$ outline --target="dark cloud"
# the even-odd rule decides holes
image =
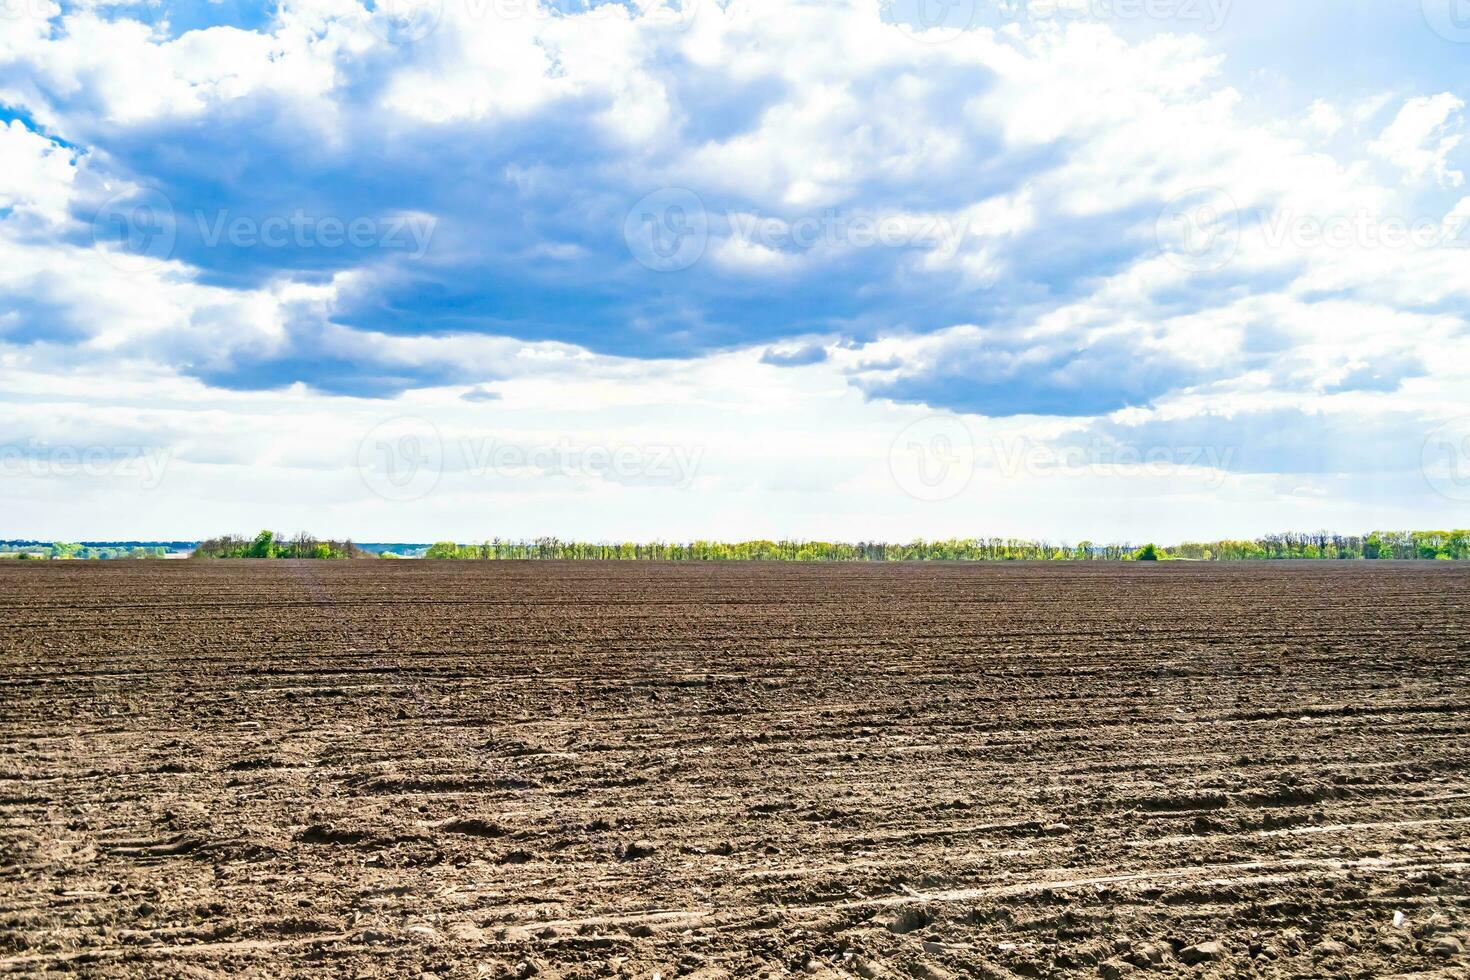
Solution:
[[[1140,340],[1112,337],[1078,349],[1052,349],[1001,336],[983,338],[968,337],[947,342],[931,367],[902,371],[897,378],[876,380],[859,377],[854,382],[871,397],[926,404],[955,411],[1001,417],[1024,415],[1095,416],[1134,406],[1146,405],[1162,394],[1200,382],[1203,376],[1198,367],[1149,349]]]
[[[761,357],[761,362],[769,365],[787,367],[805,366],[825,362],[829,355],[821,345],[811,344],[792,349],[768,348]]]
[[[462,394],[461,398],[466,401],[474,403],[498,401],[502,399],[501,393],[482,387],[477,387]]]

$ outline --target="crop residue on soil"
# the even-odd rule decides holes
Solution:
[[[1470,956],[1470,570],[1440,562],[1133,566],[448,563],[360,562],[0,564],[0,971],[98,976],[332,973],[384,977],[1009,977],[1468,975]]]

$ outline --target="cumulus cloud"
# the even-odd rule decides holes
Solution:
[[[575,343],[595,352],[631,356],[687,356],[814,331],[872,337],[887,329],[936,330],[1084,288],[1096,264],[1065,252],[1116,232],[1136,215],[1063,200],[1060,213],[1040,214],[1031,183],[1049,174],[1052,189],[1082,187],[1058,151],[1060,135],[1017,128],[1039,84],[1058,94],[1092,71],[1106,81],[1090,105],[1104,108],[1157,68],[1161,81],[1139,108],[1197,95],[1216,64],[1194,41],[1152,41],[1144,65],[1123,57],[1127,46],[1094,25],[1050,25],[1023,40],[980,28],[939,46],[923,46],[863,4],[792,4],[773,14],[709,5],[688,25],[615,6],[569,17],[531,5],[447,5],[434,31],[410,45],[383,44],[368,12],[349,4],[289,6],[255,31],[227,25],[175,35],[128,19],[77,11],[57,19],[53,35],[12,53],[31,86],[16,97],[33,119],[87,147],[98,177],[163,195],[174,217],[170,254],[199,283],[242,291],[269,289],[281,281],[338,284],[324,318],[352,329],[401,336],[473,333]],[[695,188],[706,238],[693,265],[673,275],[630,254],[627,225],[634,203],[664,185]],[[271,224],[301,219],[310,226],[366,224],[365,244],[321,247],[316,234],[263,245]],[[751,279],[778,281],[780,317],[746,298]],[[411,217],[433,222],[433,234],[397,248],[394,227]],[[1126,262],[1151,244],[1123,233],[1111,261]],[[282,358],[275,367],[303,382],[305,364]],[[366,380],[387,390],[399,375],[386,371]],[[260,372],[243,366],[237,383],[259,383]],[[1115,57],[1087,56],[1101,39]]]
[[[411,399],[510,406],[532,389],[555,403],[600,405],[638,398],[677,412],[668,379],[738,362],[769,403],[813,399],[851,413],[956,412],[999,425],[1062,418],[1079,425],[1168,410],[1255,433],[1247,418],[1326,438],[1310,400],[1372,398],[1352,411],[1421,421],[1462,412],[1470,251],[1461,194],[1463,98],[1440,82],[1423,93],[1320,92],[1266,106],[1258,77],[1231,71],[1231,55],[1208,25],[1136,25],[1102,17],[1014,15],[1015,4],[922,34],[899,6],[845,0],[659,4],[442,3],[422,22],[352,0],[294,0],[271,9],[248,3],[177,5],[37,4],[0,39],[0,357],[37,375],[77,367],[171,380],[234,398],[266,390],[341,401]],[[1293,408],[1233,409],[1245,397],[1307,399]],[[727,409],[741,397],[721,384]]]
[[[1465,102],[1447,91],[1436,96],[1412,98],[1405,103],[1394,120],[1372,145],[1372,151],[1404,170],[1406,180],[1419,180],[1429,174],[1444,187],[1460,187],[1464,182],[1464,173],[1451,167],[1450,157],[1463,141],[1463,135],[1456,131]]]
[[[75,164],[71,150],[32,131],[17,119],[0,126],[0,208],[8,212],[11,220],[19,222],[38,222],[54,226],[63,222],[75,172]]]

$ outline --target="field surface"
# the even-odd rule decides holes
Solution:
[[[0,972],[94,976],[673,977],[1470,977],[1470,568],[1444,563],[889,566],[362,562],[3,563],[0,576]]]

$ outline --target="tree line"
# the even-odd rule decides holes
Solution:
[[[430,559],[457,560],[787,561],[828,562],[981,561],[1132,561],[1179,560],[1206,561],[1297,560],[1470,560],[1470,530],[1446,531],[1376,531],[1360,535],[1288,532],[1255,538],[1182,543],[1166,547],[1082,540],[1074,544],[1006,537],[918,540],[902,543],[874,541],[838,542],[789,539],[728,542],[705,540],[682,542],[588,542],[549,537],[530,539],[493,538],[476,544],[441,541],[408,553]],[[290,538],[264,530],[253,538],[227,535],[201,542],[194,551],[194,558],[331,559],[404,557],[391,550],[376,551],[359,547],[350,540],[324,540],[302,533]],[[86,554],[58,554],[54,557],[94,557]]]
[[[687,542],[583,542],[546,537],[529,540],[494,539],[473,545],[442,541],[427,548],[424,558],[467,560],[629,560],[682,561],[886,561],[1047,560],[1081,559],[1122,560],[1134,550],[1127,545],[1059,545],[1008,538],[915,541],[906,543],[870,542],[831,542],[782,539],[733,542],[698,540]]]
[[[293,538],[286,538],[268,530],[263,530],[252,539],[233,535],[226,535],[201,542],[194,550],[192,557],[199,559],[238,558],[277,559],[338,559],[373,558],[377,555],[353,545],[351,540],[320,540],[304,532],[300,533]]]
[[[0,558],[12,558],[20,560],[51,559],[77,559],[100,560],[142,559],[161,558],[169,550],[163,545],[137,545],[97,546],[71,542],[53,542],[11,546],[0,546]]]
[[[1253,540],[1230,540],[1205,543],[1184,543],[1168,549],[1173,557],[1212,560],[1324,559],[1463,560],[1470,558],[1470,530],[1448,531],[1375,531],[1365,535],[1340,535],[1327,532],[1274,534]]]
[[[911,541],[907,543],[782,540],[594,543],[545,537],[528,540],[493,539],[471,545],[442,540],[426,549],[424,558],[466,560],[652,560],[675,561],[1080,561],[1177,560],[1227,561],[1289,559],[1338,560],[1353,559],[1470,560],[1470,531],[1376,531],[1365,535],[1345,536],[1327,532],[1271,534],[1258,539],[1184,543],[1163,549],[1154,545],[1100,544],[1085,540],[1074,544],[1001,537]]]

